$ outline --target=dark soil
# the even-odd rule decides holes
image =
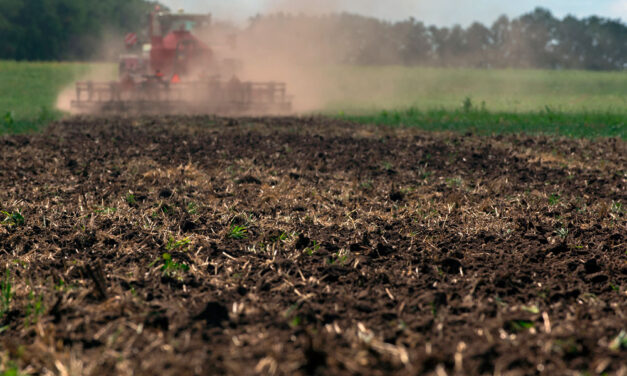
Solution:
[[[167,117],[163,118],[75,119],[53,125],[42,135],[0,137],[0,209],[8,213],[0,229],[0,263],[14,295],[0,320],[0,368],[16,367],[30,374],[89,375],[299,374],[514,375],[627,374],[627,218],[627,143],[612,138],[598,141],[522,136],[483,137],[367,127],[320,118],[238,119]]]

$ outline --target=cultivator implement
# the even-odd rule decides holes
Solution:
[[[76,87],[76,96],[71,106],[78,112],[94,113],[183,113],[251,114],[286,113],[291,112],[291,97],[287,95],[286,84],[271,82],[266,83],[210,81],[212,82],[203,82],[168,84],[147,82],[137,87],[126,88],[120,82],[77,82]]]

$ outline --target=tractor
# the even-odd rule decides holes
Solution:
[[[71,104],[75,112],[88,113],[192,113],[241,114],[284,114],[291,112],[291,98],[288,94],[285,82],[265,82],[261,83],[242,81],[237,77],[240,65],[237,61],[226,59],[220,60],[212,49],[197,36],[207,33],[211,24],[211,15],[202,15],[167,12],[157,6],[149,15],[146,43],[141,43],[138,34],[129,33],[125,39],[127,51],[119,57],[118,81],[106,82],[82,81],[76,83],[76,95]]]

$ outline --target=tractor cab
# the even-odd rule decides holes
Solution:
[[[205,74],[204,70],[213,65],[213,53],[211,49],[194,35],[201,35],[211,25],[211,15],[182,14],[184,13],[173,14],[165,12],[156,11],[150,14],[150,26],[149,31],[151,44],[150,53],[150,73],[162,72],[168,77],[180,79],[187,78],[195,79],[194,75]]]
[[[163,36],[172,31],[183,31],[191,33],[201,32],[206,29],[211,25],[211,15],[189,14],[182,13],[172,14],[168,12],[157,12],[153,19],[155,29],[154,30],[154,34],[159,34]]]

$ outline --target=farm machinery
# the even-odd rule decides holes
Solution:
[[[141,43],[141,37],[134,33],[128,34],[125,39],[127,52],[119,57],[118,81],[106,82],[83,81],[76,83],[76,95],[71,104],[74,111],[92,113],[204,113],[237,114],[285,113],[291,112],[291,98],[287,93],[286,84],[279,82],[252,82],[242,81],[236,77],[241,64],[234,60],[220,60],[212,49],[197,36],[208,32],[211,22],[211,15],[175,14],[161,10],[158,6],[150,13],[147,34],[147,43]]]

